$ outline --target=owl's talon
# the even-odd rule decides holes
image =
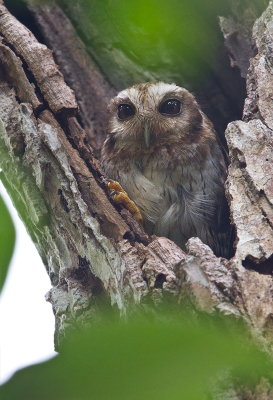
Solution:
[[[115,181],[109,178],[104,178],[101,182],[101,184],[108,182],[113,182]]]
[[[127,193],[126,193],[118,182],[108,178],[106,178],[101,182],[107,182],[108,187],[111,191],[109,196],[113,196],[113,199],[116,203],[123,204],[128,211],[132,214],[139,224],[144,231],[143,224],[143,219],[141,214],[138,208],[135,204],[129,197]]]
[[[121,192],[119,192],[114,190],[114,192],[113,190],[110,194],[110,196],[117,195]]]

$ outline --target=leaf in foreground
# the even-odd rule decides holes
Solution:
[[[8,268],[13,252],[15,240],[15,229],[11,217],[5,204],[1,196],[0,197],[0,291],[1,291],[6,277]]]
[[[250,345],[246,346],[243,334],[231,334],[232,329],[226,330],[221,327],[213,328],[207,323],[193,324],[189,321],[181,320],[166,324],[158,323],[137,322],[125,324],[106,323],[87,332],[74,335],[64,346],[60,355],[44,363],[26,368],[16,373],[12,379],[0,388],[0,397],[6,400],[43,399],[69,400],[101,399],[134,400],[171,399],[202,399],[209,390],[209,383],[220,373],[228,370],[242,382],[252,380],[253,375],[257,381],[273,369],[266,356]]]

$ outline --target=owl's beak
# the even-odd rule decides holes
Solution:
[[[147,124],[145,124],[144,131],[144,137],[145,143],[147,148],[149,149],[150,145],[150,134]]]

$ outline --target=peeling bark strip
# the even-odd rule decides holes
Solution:
[[[272,206],[273,194],[273,165],[272,132],[259,120],[253,120],[248,123],[240,121],[230,124],[226,132],[228,144],[230,148],[233,160],[229,170],[228,187],[231,205],[231,213],[237,229],[237,249],[236,256],[239,260],[243,261],[247,259],[259,264],[270,258],[273,253],[273,210]],[[268,272],[272,273],[273,268]]]
[[[13,198],[21,199],[21,214],[47,267],[49,274],[54,285],[58,284],[59,280],[71,275],[75,269],[79,268],[80,260],[86,259],[93,272],[103,283],[111,296],[113,304],[117,303],[120,309],[124,308],[124,301],[122,291],[122,271],[124,267],[124,263],[119,255],[114,241],[103,236],[100,231],[100,226],[96,217],[91,214],[79,191],[78,184],[76,177],[78,175],[87,182],[94,179],[79,158],[61,131],[41,121],[35,121],[30,107],[26,104],[17,105],[13,91],[1,85],[1,104],[5,103],[8,109],[1,108],[1,118],[2,122],[1,137],[2,156],[0,161],[0,165],[4,172],[5,179],[14,190]],[[8,131],[15,129],[19,126],[25,142],[25,151],[22,159],[15,156],[9,143]],[[119,234],[117,229],[126,231],[126,226],[117,213],[116,218],[121,220],[119,226],[114,220],[112,234],[122,237],[123,231]],[[5,120],[5,114],[12,114],[12,120]],[[108,203],[106,212],[111,213],[111,207]],[[97,207],[103,207],[103,203],[98,201]],[[105,195],[97,186],[97,197],[100,191]],[[114,208],[111,218],[115,218]],[[116,278],[119,270],[119,278]]]
[[[46,46],[39,43],[31,32],[16,19],[12,16],[4,6],[0,5],[0,31],[7,41],[14,49],[17,55],[23,58],[34,77],[41,92],[54,114],[64,111],[68,112],[71,115],[75,115],[78,109],[74,94],[70,88],[65,83],[62,75],[54,62],[51,51]]]
[[[73,26],[62,10],[53,1],[50,5],[37,2],[29,2],[28,7],[33,14],[48,47],[53,50],[55,59],[64,75],[67,83],[74,91],[79,105],[81,121],[86,133],[89,143],[92,147],[97,158],[100,154],[101,147],[105,137],[105,113],[110,99],[116,95],[117,91],[112,87],[101,73],[98,67],[89,56],[85,45],[78,36]]]
[[[38,111],[43,105],[41,101],[40,102],[35,93],[35,88],[30,84],[22,67],[22,63],[20,59],[12,52],[10,48],[0,43],[0,57],[2,65],[5,70],[5,73],[9,78],[16,88],[18,95],[23,102],[29,102],[32,106],[35,111]]]
[[[271,258],[273,254],[273,151],[272,143],[273,130],[273,79],[271,62],[273,45],[273,35],[272,31],[273,17],[273,6],[271,1],[268,8],[254,24],[253,33],[258,53],[255,57],[250,60],[250,67],[247,79],[247,86],[248,96],[245,102],[244,115],[244,122],[238,121],[229,124],[226,135],[232,161],[229,171],[228,188],[231,206],[231,213],[237,229],[237,251],[235,257],[241,261],[247,260],[249,265],[259,268],[258,265]],[[267,271],[272,274],[273,266]]]

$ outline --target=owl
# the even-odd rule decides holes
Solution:
[[[186,241],[192,237],[198,237],[213,250],[217,256],[229,257],[232,245],[230,246],[232,236],[227,202],[225,196],[225,182],[227,175],[227,165],[212,124],[200,108],[193,95],[185,89],[172,84],[157,82],[138,84],[120,92],[109,104],[107,134],[102,149],[102,166],[107,175],[119,183],[138,207],[143,218],[144,228],[147,234],[168,237],[184,250]]]

